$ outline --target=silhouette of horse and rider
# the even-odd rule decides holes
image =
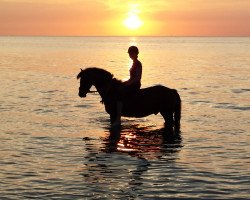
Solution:
[[[170,130],[174,130],[176,133],[180,133],[181,105],[181,99],[177,91],[178,90],[168,88],[164,86],[160,85],[150,87],[141,89],[142,64],[138,59],[139,49],[135,46],[131,46],[128,50],[129,57],[134,61],[130,69],[130,79],[124,82],[117,79],[109,72],[100,68],[87,68],[83,70],[77,75],[77,79],[80,79],[79,96],[82,97],[86,97],[86,95],[89,91],[92,85],[94,85],[102,99],[103,104],[104,103],[106,112],[110,115],[111,127],[118,127],[121,123],[121,116],[132,117],[144,117],[152,114],[156,114],[160,113],[163,117],[165,121],[165,127]]]

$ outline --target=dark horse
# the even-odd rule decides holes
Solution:
[[[122,116],[131,117],[143,117],[147,116],[151,114],[157,114],[160,112],[163,117],[165,121],[166,128],[173,130],[174,127],[175,132],[180,132],[181,105],[181,100],[179,95],[175,89],[172,89],[159,85],[143,89],[140,89],[139,93],[134,94],[123,100],[123,105]],[[86,95],[89,91],[92,85],[96,86],[97,91],[100,95],[105,106],[105,110],[110,116],[111,123],[113,123],[116,118],[116,96],[118,88],[123,87],[123,82],[114,78],[112,74],[104,69],[96,68],[88,68],[82,71],[77,75],[77,79],[80,79],[79,96],[82,97],[86,97]]]

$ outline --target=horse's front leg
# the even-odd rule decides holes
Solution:
[[[105,108],[106,112],[110,115],[110,123],[113,124],[115,122],[116,118],[116,111],[115,104],[105,104]]]
[[[115,122],[116,118],[116,114],[110,114],[110,123],[113,124]]]

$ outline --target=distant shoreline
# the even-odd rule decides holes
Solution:
[[[244,38],[250,37],[250,35],[248,36],[216,36],[87,36],[89,35],[83,36],[70,36],[50,35],[0,35],[0,37],[97,37],[101,38],[105,37],[108,38],[106,37],[124,38],[128,37],[129,38],[133,37],[134,38],[138,37],[151,38],[155,38],[159,37],[161,38],[165,37],[172,38],[239,38],[246,37]]]

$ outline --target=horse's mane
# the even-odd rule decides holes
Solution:
[[[114,75],[106,70],[101,68],[93,67],[89,67],[91,68],[87,68],[83,70],[81,68],[81,72],[77,75],[77,79],[82,78],[84,74],[88,74],[90,73],[97,74],[102,77],[104,78],[111,79],[115,76]],[[115,78],[113,79],[119,84],[123,83],[122,82],[122,81]]]
[[[91,68],[87,68],[83,70],[81,68],[81,72],[77,75],[77,79],[81,78],[84,74],[92,73],[97,74],[98,74],[104,77],[108,77],[112,78],[113,76],[114,75],[109,72],[103,69],[94,67],[89,67]]]

